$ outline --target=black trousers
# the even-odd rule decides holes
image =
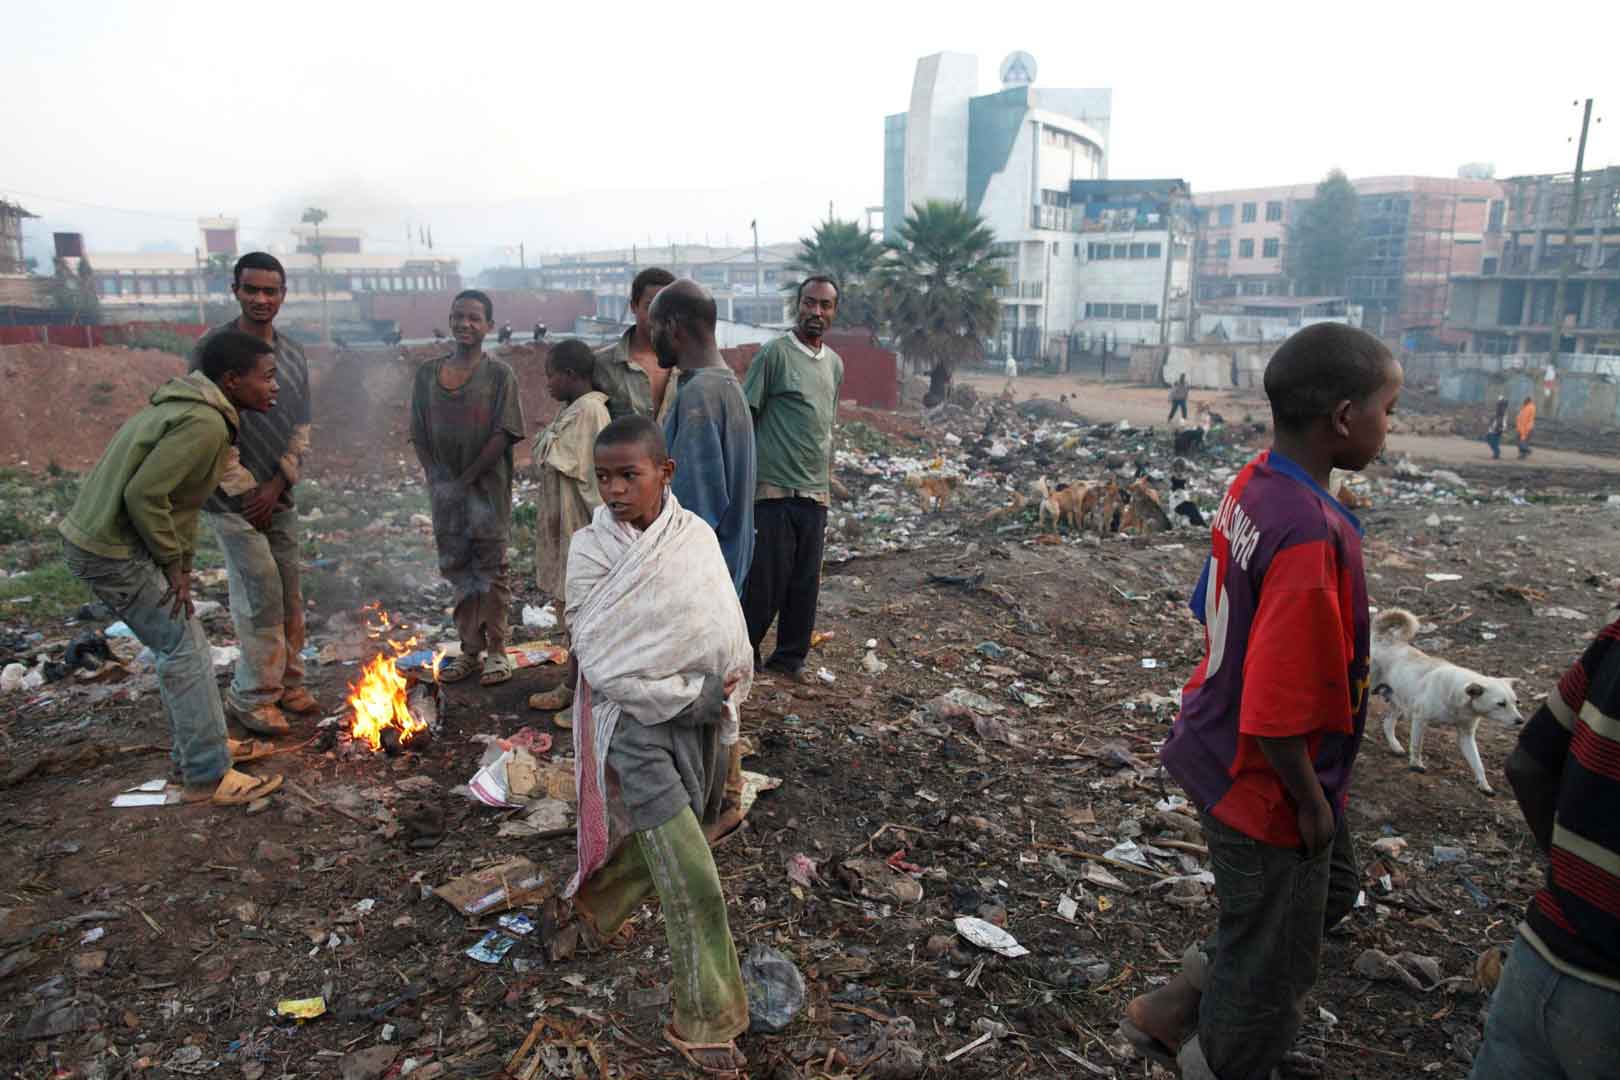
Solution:
[[[827,508],[807,498],[763,499],[753,507],[756,538],[753,559],[743,592],[742,604],[757,665],[760,645],[773,621],[778,620],[777,645],[769,663],[797,670],[805,664],[816,619],[820,571],[824,553]]]
[[[1188,418],[1188,403],[1186,399],[1180,400],[1172,400],[1170,404],[1170,409],[1167,419],[1167,423],[1175,418],[1178,409],[1184,420]]]

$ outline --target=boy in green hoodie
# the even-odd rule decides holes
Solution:
[[[123,424],[83,483],[74,506],[60,527],[67,567],[155,653],[160,692],[172,733],[172,754],[184,783],[183,800],[234,805],[268,794],[280,785],[281,776],[261,780],[232,768],[232,753],[206,635],[193,612],[190,578],[200,509],[217,486],[239,424],[239,411],[265,412],[274,405],[277,389],[274,351],[268,343],[236,330],[218,335],[204,349],[198,371],[168,381],[153,394],[150,405]]]

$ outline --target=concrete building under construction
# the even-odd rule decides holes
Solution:
[[[1620,356],[1620,166],[1610,166],[1584,175],[1574,229],[1569,228],[1574,175],[1567,173],[1517,177],[1501,182],[1507,197],[1488,222],[1486,255],[1479,270],[1453,277],[1447,329],[1462,337],[1469,353],[1505,354],[1546,353],[1555,324],[1561,328],[1561,352]],[[1562,312],[1553,312],[1558,280],[1567,258],[1569,262]]]

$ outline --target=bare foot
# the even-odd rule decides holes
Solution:
[[[1159,1042],[1173,1055],[1196,1031],[1198,1010],[1201,994],[1183,974],[1178,973],[1163,987],[1135,998],[1127,1005],[1127,1017],[1138,1030]]]

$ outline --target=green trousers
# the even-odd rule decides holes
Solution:
[[[716,866],[699,822],[689,806],[658,828],[635,833],[610,861],[579,888],[574,901],[604,938],[611,937],[654,892],[660,899],[673,966],[672,1004],[676,1034],[689,1042],[726,1043],[748,1028],[748,1007]]]

